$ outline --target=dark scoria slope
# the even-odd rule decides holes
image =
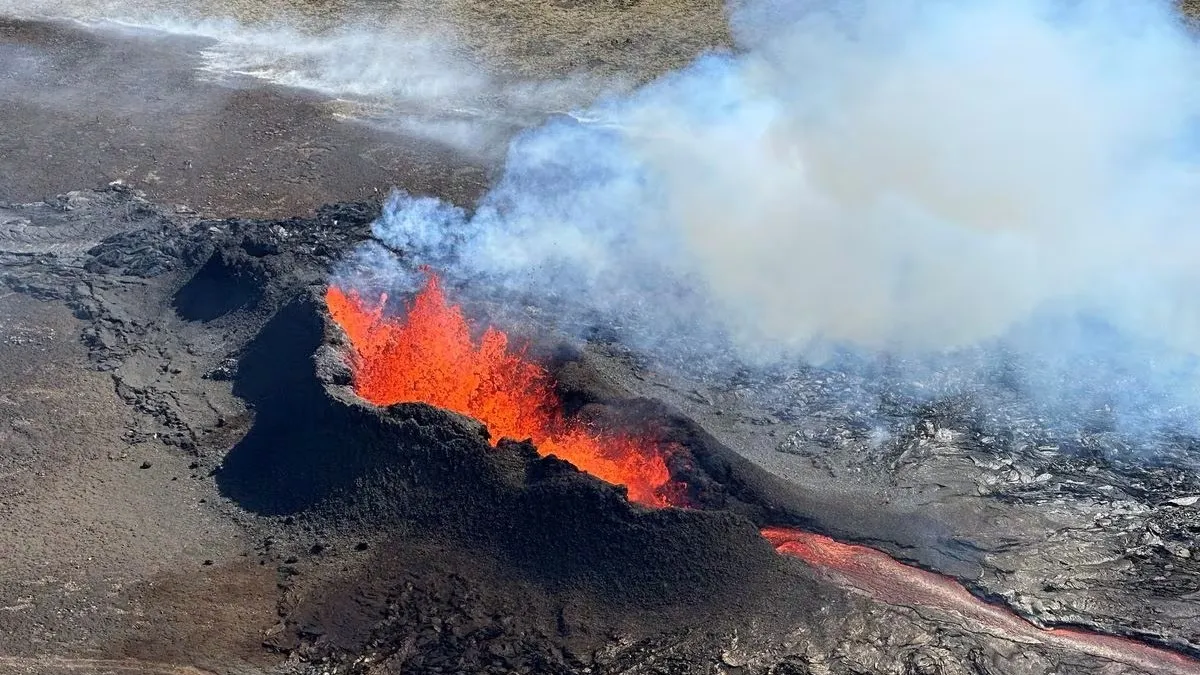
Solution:
[[[937,548],[945,538],[905,512],[812,498],[727,449],[739,439],[725,426],[696,422],[686,405],[625,387],[634,367],[589,345],[554,364],[573,408],[602,424],[650,425],[689,448],[693,462],[682,469],[708,509],[649,511],[627,504],[619,491],[516,442],[492,449],[474,421],[415,403],[380,410],[354,397],[343,357],[344,343],[319,301],[330,266],[354,244],[368,237],[373,205],[330,206],[313,218],[281,221],[180,221],[119,187],[57,203],[6,207],[7,240],[0,236],[5,285],[19,292],[67,302],[86,323],[81,337],[134,415],[129,443],[164,443],[190,458],[197,480],[213,481],[226,500],[206,506],[251,532],[260,545],[247,556],[277,574],[279,622],[262,637],[285,670],[297,672],[696,673],[962,673],[1137,672],[1130,668],[1042,645],[1016,642],[953,615],[873,602],[830,585],[800,563],[776,557],[755,531],[762,524],[811,524],[841,536],[886,540],[910,559],[982,562],[970,547]],[[172,512],[139,515],[170,520]],[[214,574],[232,561],[214,560]]]

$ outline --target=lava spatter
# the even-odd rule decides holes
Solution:
[[[665,448],[649,440],[625,435],[601,434],[564,415],[549,372],[510,346],[506,333],[489,326],[476,343],[461,308],[448,303],[438,277],[430,272],[425,288],[415,297],[404,317],[385,316],[386,295],[371,303],[357,293],[330,286],[325,297],[331,316],[344,329],[352,345],[351,363],[357,395],[379,406],[403,402],[423,402],[476,418],[488,427],[493,444],[501,439],[531,440],[542,455],[554,455],[607,482],[625,486],[632,501],[652,507],[669,507],[680,492],[667,469]]]

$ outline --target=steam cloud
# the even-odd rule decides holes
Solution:
[[[513,81],[487,72],[463,53],[451,29],[395,18],[373,27],[351,22],[315,35],[285,26],[252,28],[225,21],[165,21],[159,18],[146,25],[155,29],[213,38],[215,43],[202,51],[203,69],[215,77],[248,76],[272,83],[319,92],[349,104],[349,116],[409,134],[427,137],[466,153],[486,157],[503,153],[505,141],[514,127],[528,126],[548,112],[570,109],[599,95],[628,88],[623,81],[575,76],[547,82]]]
[[[1200,250],[1194,219],[1200,197],[1195,146],[1200,49],[1169,3],[1029,0],[751,0],[731,11],[737,51],[705,56],[684,70],[521,135],[511,144],[503,178],[472,212],[399,192],[375,228],[380,241],[468,280],[535,296],[569,295],[618,325],[636,324],[638,335],[721,335],[750,360],[796,353],[814,359],[840,349],[949,358],[975,348],[1020,355],[1032,368],[1026,383],[1045,394],[1049,381],[1098,387],[1133,408],[1191,403],[1192,356],[1200,351]],[[1139,399],[1114,390],[1131,369],[1139,372]]]
[[[489,71],[471,58],[449,23],[417,10],[396,14],[381,8],[347,6],[343,14],[332,19],[318,8],[310,17],[284,0],[243,3],[220,0],[180,3],[173,0],[148,0],[135,6],[114,0],[0,0],[0,14],[24,18],[69,18],[92,28],[166,34],[209,41],[199,51],[199,70],[210,80],[243,84],[247,79],[313,91],[340,101],[339,109],[347,118],[430,139],[477,158],[500,159],[513,129],[534,124],[549,112],[573,109],[603,94],[629,90],[629,83],[618,78],[600,78],[579,74],[546,81],[515,80]],[[279,13],[268,22],[246,23],[227,16],[234,7],[252,7],[258,3]]]
[[[702,56],[689,67],[629,92],[623,83],[576,78],[540,84],[503,81],[478,69],[428,23],[349,24],[313,32],[276,27],[255,28],[150,10],[123,17],[126,23],[213,39],[204,54],[211,73],[247,75],[350,99],[402,128],[487,155],[511,128],[552,111],[574,109],[514,138],[498,184],[471,209],[397,192],[376,225],[377,239],[406,256],[403,265],[379,245],[364,247],[346,271],[359,286],[392,286],[418,263],[432,264],[447,277],[551,306],[568,331],[614,326],[623,339],[672,357],[709,364],[731,349],[740,361],[762,363],[799,356],[815,362],[848,352],[867,361],[902,354],[914,379],[963,367],[984,380],[1016,362],[1024,392],[1075,409],[1113,405],[1128,415],[1182,419],[1195,407],[1200,347],[1200,242],[1191,220],[1198,211],[1196,125],[1200,47],[1165,0],[734,0],[730,13],[735,50]],[[90,21],[130,11],[106,0],[0,0],[0,11],[63,13]]]

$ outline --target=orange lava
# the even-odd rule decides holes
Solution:
[[[1146,671],[1187,675],[1200,675],[1200,663],[1186,655],[1126,638],[1070,628],[1041,629],[1003,607],[980,600],[954,579],[903,564],[880,551],[862,546],[842,543],[825,536],[789,528],[767,527],[760,532],[781,554],[799,558],[840,585],[856,590],[882,602],[901,606],[930,608],[953,615],[982,627],[985,631],[1019,642],[1034,642],[1083,653],[1102,659],[1120,662]]]
[[[487,426],[494,444],[502,438],[532,441],[543,456],[554,455],[607,482],[627,487],[630,500],[647,506],[668,507],[677,488],[672,484],[662,448],[647,440],[617,435],[601,435],[564,416],[549,372],[510,348],[506,334],[489,326],[477,344],[471,338],[470,327],[460,308],[448,303],[437,276],[430,274],[425,288],[416,296],[405,317],[384,316],[385,294],[375,303],[365,301],[355,292],[330,286],[325,297],[332,318],[344,329],[352,344],[351,362],[357,395],[377,405],[389,405],[402,402],[423,402],[476,418]]]
[[[777,552],[799,558],[811,564],[835,569],[851,565],[870,550],[863,547],[842,543],[824,536],[786,528],[768,527],[761,530],[761,534],[776,548]]]

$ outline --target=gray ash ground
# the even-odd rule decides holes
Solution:
[[[978,592],[1042,623],[1086,626],[1197,651],[1196,474],[1176,466],[1123,461],[1126,439],[1101,430],[1068,444],[1021,408],[974,407],[969,399],[896,402],[883,441],[841,402],[856,384],[831,371],[798,371],[789,379],[696,380],[646,367],[620,345],[593,343],[558,351],[561,386],[573,408],[596,419],[653,424],[691,451],[690,482],[704,487],[707,510],[646,511],[626,504],[619,491],[516,442],[491,449],[475,422],[422,405],[375,409],[354,397],[341,353],[345,345],[319,302],[332,264],[368,235],[377,204],[325,206],[312,218],[269,221],[184,218],[118,186],[40,203],[4,205],[0,237],[5,307],[0,364],[8,394],[2,400],[4,551],[16,551],[0,576],[0,666],[34,673],[101,669],[116,660],[135,672],[298,673],[1126,673],[1131,667],[1008,638],[936,610],[881,604],[832,585],[800,562],[777,557],[755,531],[763,524],[800,524],[957,577]]]

